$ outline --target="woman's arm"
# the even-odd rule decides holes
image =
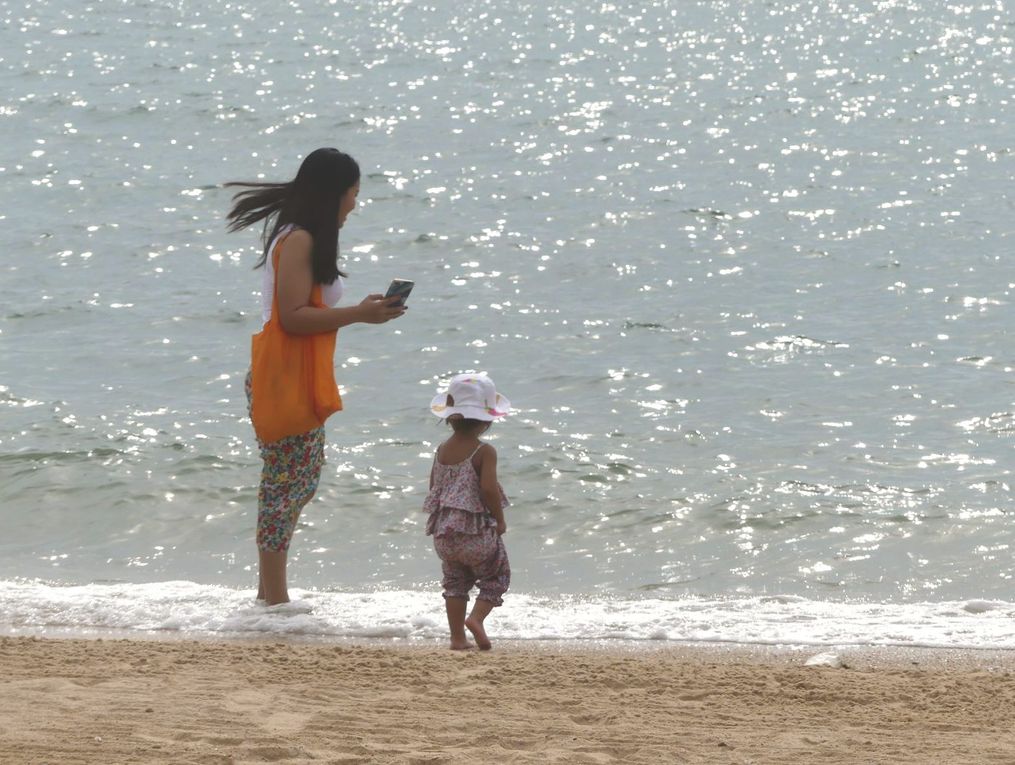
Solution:
[[[504,517],[499,484],[497,478],[497,454],[495,448],[486,443],[477,456],[481,459],[479,468],[480,488],[481,499],[496,521],[498,534],[506,533],[506,523]]]
[[[402,315],[405,311],[404,307],[392,306],[380,294],[372,294],[355,306],[332,308],[318,308],[309,304],[313,283],[313,274],[311,261],[312,239],[307,231],[297,230],[284,239],[275,276],[278,295],[279,322],[286,332],[299,335],[329,332],[354,323],[382,323]]]

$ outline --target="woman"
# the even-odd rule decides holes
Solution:
[[[281,380],[291,371],[268,355],[258,357],[258,339],[269,332],[270,321],[275,340],[283,346],[303,348],[309,336],[319,337],[332,352],[336,330],[354,323],[383,323],[403,315],[405,308],[379,294],[370,294],[356,306],[334,307],[342,295],[344,273],[338,268],[338,231],[356,205],[361,173],[353,158],[333,148],[321,148],[306,156],[294,180],[287,183],[230,183],[226,186],[246,188],[235,195],[233,208],[228,215],[230,232],[263,221],[264,251],[256,267],[263,267],[262,314],[265,327],[253,342],[255,364],[247,377],[247,395],[263,462],[258,499],[257,544],[259,555],[258,599],[271,606],[289,601],[286,576],[287,552],[301,510],[315,495],[324,459],[324,417],[342,407],[333,378],[333,361],[329,354],[324,374],[334,400],[314,428],[296,421],[278,423],[287,410],[280,399],[292,391],[272,387],[271,363],[275,364]],[[264,418],[275,418],[271,430],[266,427]],[[261,438],[268,433],[285,433],[283,437]],[[264,372],[260,358],[268,359],[268,372]]]

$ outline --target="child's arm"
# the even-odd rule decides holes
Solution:
[[[496,521],[498,534],[503,534],[507,531],[501,501],[500,487],[498,482],[496,469],[497,463],[497,454],[495,448],[487,444],[480,452],[481,459],[480,468],[480,493],[482,501]]]

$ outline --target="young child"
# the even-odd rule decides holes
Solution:
[[[453,651],[473,648],[465,633],[467,627],[481,651],[492,647],[484,628],[484,620],[494,607],[502,605],[502,597],[510,584],[510,569],[502,537],[506,530],[503,509],[508,503],[497,477],[497,453],[493,446],[480,440],[496,418],[506,415],[510,410],[509,400],[497,393],[492,379],[482,374],[464,374],[453,377],[446,393],[439,393],[431,402],[431,411],[450,426],[453,434],[437,448],[430,476],[430,490],[422,508],[429,513],[425,534],[433,536],[435,549],[442,562],[444,595]],[[473,586],[478,586],[479,594],[470,614],[466,617],[469,593]]]

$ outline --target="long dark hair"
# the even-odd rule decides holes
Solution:
[[[310,153],[303,161],[294,180],[286,183],[230,182],[225,187],[242,187],[246,189],[235,194],[233,207],[227,216],[230,233],[264,220],[262,238],[264,250],[255,268],[263,266],[270,254],[268,249],[282,228],[292,224],[306,230],[313,239],[312,258],[313,279],[316,284],[332,284],[338,276],[346,276],[338,267],[338,215],[341,198],[360,180],[360,168],[352,157],[333,148],[320,148]]]

